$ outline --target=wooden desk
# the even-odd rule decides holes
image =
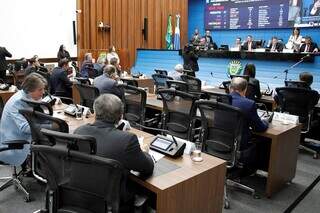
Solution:
[[[269,198],[276,192],[280,190],[286,183],[291,181],[295,176],[297,162],[298,148],[300,139],[300,135],[301,125],[284,125],[280,123],[272,122],[266,132],[260,133],[256,133],[257,135],[265,137],[271,139],[271,149],[269,163],[267,183],[266,190],[266,194]],[[161,100],[156,99],[156,95],[152,94],[148,94],[147,101],[147,107],[161,111],[163,110],[163,105]]]
[[[9,100],[12,95],[16,93],[16,90],[14,88],[10,87],[9,90],[3,91],[4,90],[0,90],[0,95],[4,103],[5,103]]]
[[[266,193],[267,197],[271,197],[274,193],[279,191],[282,188],[295,177],[297,162],[299,143],[300,145],[300,137],[301,125],[284,125],[281,123],[273,121],[269,126],[266,132],[254,134],[265,137],[271,139],[271,145],[269,162],[267,182],[266,189]]]
[[[164,160],[168,163],[172,164],[178,168],[157,176],[154,175],[145,180],[143,180],[133,175],[130,178],[135,182],[155,195],[156,201],[156,207],[157,213],[174,213],[178,212],[191,213],[203,213],[207,212],[209,213],[222,212],[223,205],[224,185],[226,169],[225,161],[203,153],[204,162],[194,163],[187,154],[180,158],[174,159],[165,157],[159,161]],[[67,116],[62,112],[66,105],[59,105],[54,107],[54,116],[63,119],[68,123],[71,133],[79,126],[87,123],[91,123],[95,120],[93,117],[84,119],[79,121],[72,117]],[[136,129],[132,129],[131,132],[135,133],[138,137],[143,136],[145,143],[150,143],[154,136],[150,134]],[[157,163],[155,166],[155,171],[157,168]]]

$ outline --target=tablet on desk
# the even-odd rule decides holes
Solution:
[[[150,144],[151,148],[152,146],[162,150],[167,151],[171,146],[174,142],[164,138],[156,137],[156,139]]]

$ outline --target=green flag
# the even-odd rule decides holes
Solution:
[[[173,49],[172,34],[173,34],[171,21],[172,19],[171,15],[168,16],[167,28],[166,39],[165,37],[166,41],[166,45],[167,49]]]

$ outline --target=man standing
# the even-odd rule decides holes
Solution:
[[[12,54],[11,53],[7,51],[5,47],[1,47],[0,45],[0,79],[4,80],[4,82],[6,78],[6,74],[7,66],[6,57],[12,57]]]

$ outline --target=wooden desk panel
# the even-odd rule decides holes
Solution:
[[[16,91],[10,90],[4,91],[0,90],[0,95],[4,103],[5,103],[9,100],[12,95],[16,93]]]
[[[193,162],[188,154],[176,159],[165,157],[170,162],[177,165],[179,168],[167,173],[155,177],[153,176],[145,180],[143,180],[133,175],[130,176],[131,179],[143,187],[154,193],[156,196],[156,209],[158,213],[174,213],[178,212],[191,213],[210,213],[218,213],[222,212],[223,205],[224,185],[226,170],[226,165],[225,161],[203,153],[204,160],[199,163]],[[93,116],[82,120],[77,120],[71,116],[64,115],[63,110],[66,106],[62,104],[54,106],[54,116],[64,120],[68,123],[71,134],[77,127],[85,124],[94,122]],[[136,129],[129,130],[134,133],[139,137],[144,136],[144,143],[150,143],[154,137],[153,135]]]

